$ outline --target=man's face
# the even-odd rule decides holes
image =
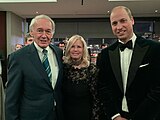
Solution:
[[[65,44],[59,44],[59,48],[63,50],[64,50],[65,46]]]
[[[20,44],[16,44],[15,49],[16,50],[18,50],[22,48],[24,46]]]
[[[29,37],[28,39],[27,37],[27,40],[25,44],[26,45],[28,45],[32,43],[34,39],[33,37]]]
[[[42,48],[46,48],[51,42],[52,36],[53,38],[52,24],[49,20],[45,19],[38,19],[36,23],[35,23],[31,32],[32,37],[33,35],[34,40],[38,46]]]
[[[116,8],[118,9],[114,9],[111,14],[110,19],[112,30],[115,36],[116,35],[118,38],[119,39],[124,42],[126,42],[132,37],[133,33],[133,28],[134,22],[133,18],[130,18],[125,9],[121,8]]]

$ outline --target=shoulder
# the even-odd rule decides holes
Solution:
[[[9,54],[8,57],[14,57],[18,59],[22,57],[26,57],[24,56],[28,53],[29,49],[29,46],[26,46],[22,48]]]
[[[49,47],[52,47],[50,48],[55,49],[61,51],[61,49],[57,46],[53,44],[50,44]]]
[[[137,36],[137,42],[139,45],[148,46],[153,47],[151,48],[156,48],[160,49],[160,42],[150,39],[146,39],[140,36]]]
[[[7,58],[8,64],[7,62],[8,67],[9,67],[14,64],[14,65],[18,65],[16,64],[20,65],[21,64],[22,65],[27,61],[29,57],[28,56],[29,52],[28,51],[28,46],[25,47],[20,49],[16,51],[9,54]]]
[[[58,47],[55,45],[51,44],[49,45],[52,50],[58,53],[64,54],[63,53],[63,51]]]
[[[92,63],[91,63],[89,67],[88,68],[90,73],[93,74],[97,73],[99,71],[96,65]]]

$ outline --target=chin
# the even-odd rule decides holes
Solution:
[[[45,48],[49,45],[40,45],[41,48]]]
[[[74,60],[76,60],[74,61],[81,59],[79,58],[72,58]]]
[[[118,39],[123,40],[127,39],[126,38],[125,36],[118,36]]]

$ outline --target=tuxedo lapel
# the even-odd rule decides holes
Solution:
[[[118,43],[115,43],[115,47],[114,45],[115,49],[109,50],[109,54],[112,68],[116,79],[120,88],[122,92],[124,91],[123,89],[123,85],[121,71],[120,67],[121,69],[120,64],[120,59],[119,48],[117,47],[118,45]]]
[[[136,73],[136,72],[138,69],[145,55],[145,54],[147,51],[149,47],[149,45],[145,45],[145,41],[144,41],[139,38],[139,39],[137,38],[134,49],[131,62],[130,65],[129,71],[128,73],[127,88],[130,86],[135,77]]]

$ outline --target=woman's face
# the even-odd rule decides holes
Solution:
[[[79,40],[77,40],[71,47],[70,52],[69,50],[70,55],[73,60],[80,60],[82,58],[83,52],[84,47],[83,46],[82,42]]]

